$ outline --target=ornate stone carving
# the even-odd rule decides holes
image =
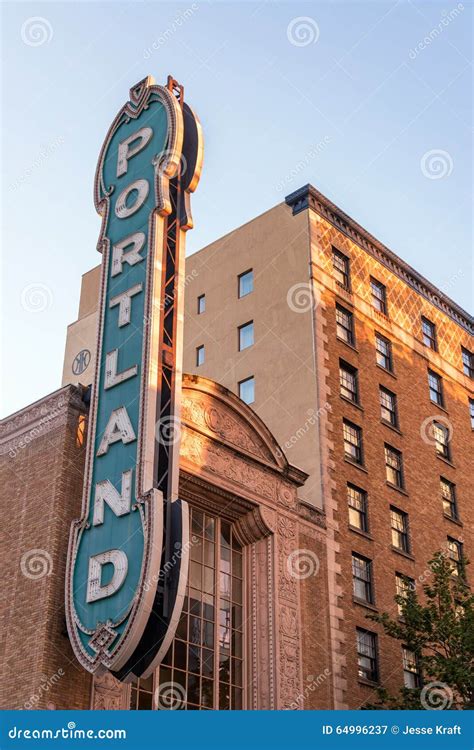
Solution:
[[[116,680],[110,672],[106,672],[100,676],[94,675],[92,708],[96,710],[121,710],[129,708],[129,701],[128,697],[129,693],[128,686]]]
[[[200,470],[205,469],[237,484],[246,488],[249,492],[271,500],[275,500],[277,480],[269,470],[253,465],[241,456],[234,455],[231,450],[210,440],[204,436],[184,426],[182,434],[181,449],[181,456],[197,466]]]
[[[288,563],[298,546],[297,523],[286,516],[281,515],[278,519],[277,551],[278,563],[278,571],[277,592],[278,600],[276,610],[278,621],[280,638],[279,647],[279,709],[294,709],[304,707],[299,699],[302,694],[301,656],[299,612],[299,580],[295,573],[294,567]]]
[[[189,392],[183,396],[181,407],[182,411],[182,420],[190,424],[215,434],[218,438],[260,458],[267,460],[271,457],[263,442],[255,435],[250,434],[248,426],[241,422],[232,414],[231,410],[223,405],[218,406],[210,401],[209,397],[201,394]]]

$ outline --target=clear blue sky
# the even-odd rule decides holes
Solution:
[[[470,132],[472,102],[471,5],[449,2],[240,2],[226,3],[199,0],[180,4],[157,2],[3,3],[3,293],[3,413],[9,414],[60,386],[66,326],[76,318],[81,274],[101,260],[95,248],[100,224],[92,202],[92,184],[98,152],[111,121],[128,96],[129,87],[150,73],[162,84],[170,72],[185,85],[186,96],[202,120],[205,138],[205,161],[202,181],[192,203],[196,229],[187,236],[190,253],[281,201],[284,196],[309,181],[466,309],[472,307],[472,238],[471,207],[472,151]]]

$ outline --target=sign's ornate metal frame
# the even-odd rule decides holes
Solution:
[[[190,196],[199,182],[203,152],[200,123],[184,99],[183,88],[170,76],[166,87],[157,86],[149,76],[131,88],[130,97],[110,127],[100,153],[94,184],[94,203],[103,220],[97,246],[102,258],[97,356],[88,437],[88,448],[81,519],[72,523],[66,577],[66,615],[71,644],[80,663],[91,672],[100,673],[108,669],[123,681],[150,674],[165,654],[173,636],[182,607],[187,574],[188,518],[187,503],[179,501],[178,490],[185,233],[191,227]],[[119,372],[118,359],[127,360],[127,341],[141,342],[141,360]],[[117,242],[117,227],[128,230],[128,235]],[[154,178],[147,180],[139,172],[141,163]],[[109,164],[116,163],[117,189]],[[123,281],[134,284],[123,290]],[[159,153],[150,152],[159,143]],[[169,439],[161,437],[163,428]]]

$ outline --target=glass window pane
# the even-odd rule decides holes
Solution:
[[[253,291],[253,270],[249,270],[238,277],[239,285],[239,298],[245,296]]]

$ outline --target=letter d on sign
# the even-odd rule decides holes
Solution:
[[[126,555],[123,551],[115,549],[107,551],[91,557],[89,561],[89,568],[87,590],[87,603],[111,596],[114,593],[122,586],[126,577],[128,569],[128,560]],[[110,562],[114,567],[114,571],[111,579],[109,583],[101,586],[102,572],[102,567]]]

